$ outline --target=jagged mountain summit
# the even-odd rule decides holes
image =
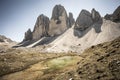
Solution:
[[[120,22],[120,6],[111,14],[106,14],[104,18],[108,20],[111,20],[115,22]]]
[[[25,34],[25,38],[24,38],[23,42],[18,45],[19,46],[29,47],[42,46],[44,45],[43,49],[41,49],[41,51],[46,52],[81,52],[85,50],[87,48],[93,45],[113,40],[118,37],[120,36],[120,24],[119,20],[120,20],[119,14],[120,12],[120,8],[118,7],[110,17],[106,17],[102,18],[99,12],[93,8],[90,12],[84,9],[82,10],[76,20],[73,18],[73,14],[70,12],[68,17],[66,10],[62,5],[56,5],[53,9],[51,20],[46,16],[42,14],[38,17],[33,31],[32,32],[29,28],[28,30]]]
[[[52,36],[58,35],[64,32],[68,27],[68,20],[67,13],[64,7],[60,5],[56,5],[53,9],[52,15],[49,26],[49,34]]]

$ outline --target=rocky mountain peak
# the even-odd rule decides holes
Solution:
[[[114,22],[120,22],[120,6],[112,13],[114,14],[107,14],[103,17],[107,20],[110,20]]]
[[[51,36],[55,36],[60,34],[64,32],[68,27],[68,22],[67,13],[64,7],[60,5],[57,5],[53,8],[52,15],[49,26],[49,33]]]
[[[91,13],[88,11],[83,9],[80,13],[78,17],[77,18],[76,22],[75,23],[75,28],[80,30],[84,30],[93,24],[93,19],[92,21]]]
[[[33,40],[32,39],[32,33],[30,28],[26,31],[28,32],[25,32],[24,40],[23,41]]]
[[[120,21],[120,6],[113,12],[112,16],[112,20],[115,22]]]
[[[102,23],[102,19],[98,11],[97,12],[94,8],[91,10],[91,14],[89,11],[83,9],[80,13],[75,23],[74,30],[74,35],[80,37],[84,35],[84,33],[83,32],[90,27],[94,27],[95,30],[98,34],[101,30],[101,28],[100,27]]]
[[[101,20],[101,17],[98,11],[97,11],[93,8],[91,12],[92,18],[94,22],[97,22]]]
[[[101,21],[102,19],[98,11],[97,11],[93,8],[91,12],[91,13],[88,11],[83,9],[80,13],[75,23],[75,28],[80,28],[78,29],[82,31],[86,29],[95,23]]]
[[[63,15],[64,12],[66,17],[67,17],[66,11],[64,7],[63,6],[59,4],[60,5],[55,5],[55,7],[53,9],[52,15],[52,19],[56,20],[60,19],[58,18]]]
[[[48,36],[49,24],[49,18],[46,16],[42,14],[37,18],[37,19],[36,23],[34,27],[33,34],[32,32],[33,38],[33,40],[37,40],[44,36]]]

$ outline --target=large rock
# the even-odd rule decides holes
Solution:
[[[49,18],[45,16],[42,14],[37,18],[37,19],[33,32],[32,36],[33,34],[33,40],[37,40],[44,36],[50,36],[48,35],[49,25]]]
[[[25,34],[23,42],[24,41],[32,40],[32,34],[31,29],[28,29],[27,33],[26,31]]]
[[[71,13],[69,13],[68,21],[69,27],[73,27],[72,26],[75,22],[74,17],[73,19],[73,14]]]
[[[101,29],[102,19],[99,13],[99,12],[94,9],[93,8],[90,14],[90,12],[86,10],[82,10],[77,19],[75,23],[74,30],[74,35],[80,37],[81,37],[87,33],[89,31],[88,28],[91,29],[91,27],[95,27],[94,28],[97,33],[101,32]],[[86,30],[88,31],[85,31]]]
[[[82,10],[77,19],[75,23],[75,29],[78,29],[82,31],[84,30],[93,24],[93,22],[90,12],[89,12],[86,10]]]
[[[102,19],[98,11],[97,11],[93,8],[91,12],[92,17],[93,21],[94,22],[98,22],[102,20]]]
[[[104,18],[108,20],[110,20],[114,22],[120,22],[120,6],[112,13],[114,14],[106,14]]]
[[[68,20],[66,11],[64,7],[60,5],[56,5],[53,10],[52,15],[49,26],[49,34],[52,36],[58,35],[64,32],[68,27]]]
[[[116,21],[120,21],[120,5],[114,12],[112,15],[112,17],[113,21],[118,22]]]

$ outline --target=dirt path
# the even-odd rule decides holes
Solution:
[[[82,58],[78,56],[63,56],[65,57],[61,57],[48,60],[42,61],[36,64],[30,66],[29,68],[22,71],[13,73],[3,76],[1,80],[36,80],[42,76],[46,75],[47,73],[47,75],[55,72],[56,71],[63,71],[63,69],[68,68],[72,69],[71,68],[73,65],[74,67],[74,63],[75,64]]]

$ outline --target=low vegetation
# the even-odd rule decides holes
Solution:
[[[87,49],[81,54],[78,55],[74,53],[63,53],[59,54],[51,53],[41,53],[38,51],[30,49],[12,49],[10,48],[0,54],[0,80],[19,80],[17,79],[24,80],[70,80],[68,79],[77,80],[120,80],[120,75],[119,77],[120,71],[120,37],[115,40],[110,42],[102,43],[104,44],[99,44],[96,46],[92,46],[91,48]],[[24,77],[20,77],[23,76],[24,74]]]

